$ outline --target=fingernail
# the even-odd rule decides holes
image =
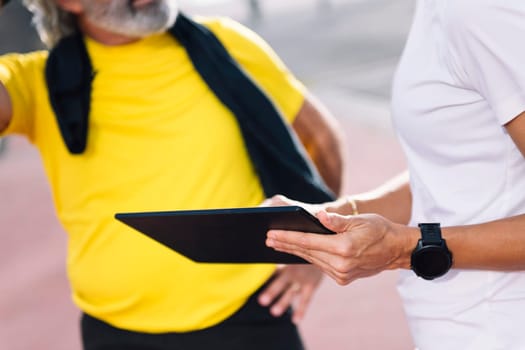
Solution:
[[[259,297],[259,303],[264,306],[267,306],[269,304],[270,300],[269,296],[263,295]]]
[[[281,308],[277,307],[272,307],[270,311],[272,315],[277,316],[279,316],[281,313]]]
[[[266,245],[272,247],[273,247],[275,242],[274,241],[273,239],[267,239],[266,241]]]

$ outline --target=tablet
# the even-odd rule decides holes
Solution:
[[[151,212],[117,213],[114,217],[147,236],[196,262],[211,263],[281,263],[285,264],[308,263],[303,259],[293,255],[276,251],[265,245],[266,236],[268,229],[283,229],[326,234],[335,234],[320,223],[317,218],[299,206],[283,206],[279,207],[259,207],[195,210]]]

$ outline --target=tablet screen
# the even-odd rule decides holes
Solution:
[[[266,234],[269,229],[283,229],[326,234],[334,233],[322,225],[317,218],[299,206],[284,206],[280,207],[258,207],[152,212],[120,213],[115,214],[117,219],[158,242],[187,257],[197,262],[212,263],[280,263],[287,264],[307,262],[301,258],[269,248],[265,244]]]

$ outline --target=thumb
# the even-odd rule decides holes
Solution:
[[[263,203],[266,204],[263,206],[283,206],[290,205],[292,201],[290,199],[283,195],[278,194],[266,199]]]
[[[352,216],[343,216],[339,214],[333,213],[329,213],[323,210],[317,213],[317,217],[322,224],[327,228],[337,233],[348,231],[351,225],[352,220],[353,220]]]

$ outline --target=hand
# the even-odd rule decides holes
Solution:
[[[303,203],[289,198],[283,195],[275,195],[274,197],[268,198],[262,202],[260,206],[268,206],[272,207],[279,206],[298,206],[302,207],[309,212],[314,215],[315,215],[324,208],[320,205]]]
[[[410,251],[405,247],[413,247],[406,232],[408,228],[402,225],[392,223],[383,217],[373,214],[368,214],[353,216],[343,216],[322,211],[317,216],[323,225],[338,234],[332,235],[324,235],[291,231],[273,230],[268,231],[266,245],[277,250],[296,255],[318,266],[339,284],[346,285],[358,278],[371,276],[385,270],[409,266]]]
[[[272,305],[270,309],[271,314],[277,317],[283,314],[292,304],[294,309],[292,319],[295,324],[302,320],[313,295],[323,276],[322,272],[315,266],[311,265],[284,265],[278,270],[275,278],[259,295],[259,303],[264,306]]]

